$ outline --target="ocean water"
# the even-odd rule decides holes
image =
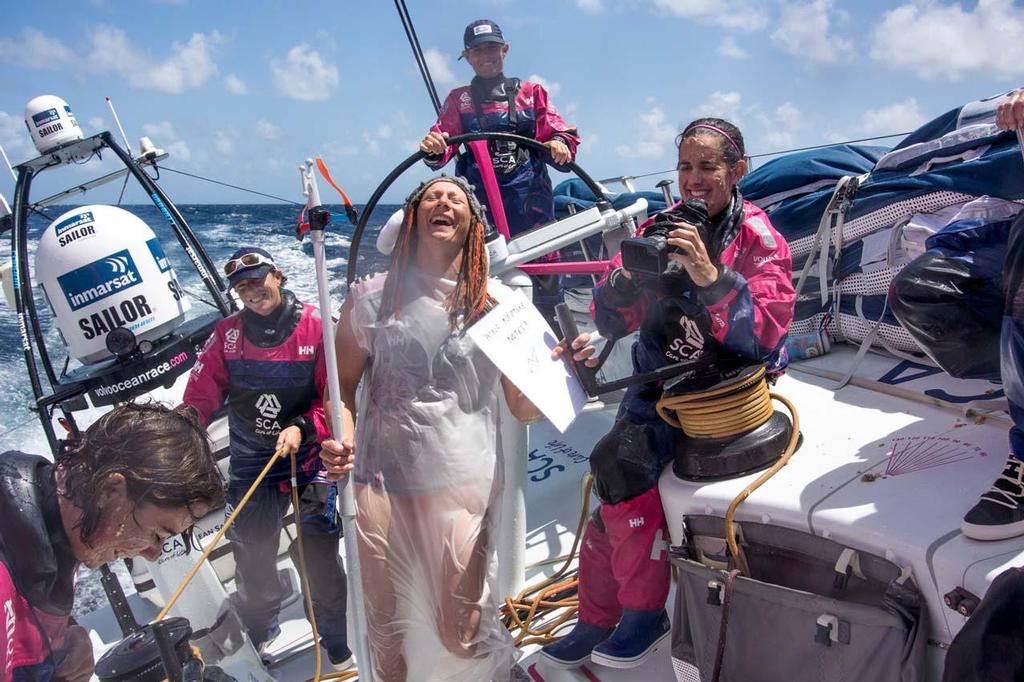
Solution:
[[[264,204],[179,205],[179,210],[218,267],[241,245],[257,245],[269,251],[288,279],[286,286],[301,300],[314,304],[318,301],[312,247],[308,235],[302,243],[295,239],[295,227],[301,207],[287,204]],[[16,314],[0,300],[0,452],[12,449],[49,456],[49,449],[36,413],[30,409],[34,400],[21,347]],[[208,293],[166,221],[153,205],[122,206],[138,216],[154,230],[172,264],[182,286],[193,297],[189,317],[204,314],[213,308],[201,299],[209,299]],[[341,206],[332,206],[334,215],[327,234],[327,262],[333,310],[337,310],[345,296],[345,278],[354,226],[345,218]],[[380,227],[399,206],[379,205],[367,225],[359,256],[361,276],[386,267],[386,259],[376,251],[375,240]],[[37,288],[36,301],[51,358],[59,375],[68,355],[52,322],[47,304]],[[42,216],[32,215],[29,224],[29,267],[34,271],[37,240],[51,221]],[[103,411],[91,409],[77,416],[80,426],[86,425]],[[51,206],[45,210],[52,219],[72,207]],[[40,369],[41,380],[46,384],[45,376]],[[72,359],[70,369],[78,365]]]

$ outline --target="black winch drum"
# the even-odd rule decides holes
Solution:
[[[147,624],[125,638],[105,653],[96,664],[95,674],[103,682],[160,682],[167,677],[161,658],[152,624]],[[189,638],[192,633],[188,619],[178,617],[166,619],[162,622],[179,661],[185,662],[191,655]]]
[[[673,472],[679,479],[703,482],[739,477],[767,468],[776,462],[784,453],[792,432],[792,423],[787,415],[779,411],[774,411],[767,421],[747,432],[737,435],[718,438],[696,438],[688,436],[681,430],[677,431],[674,445]],[[672,393],[678,395],[723,390],[734,384],[738,387],[742,386],[757,368],[747,369],[735,377],[724,380],[709,388]]]

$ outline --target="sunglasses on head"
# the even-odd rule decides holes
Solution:
[[[273,260],[261,254],[255,253],[247,253],[238,258],[230,260],[224,265],[224,273],[229,277],[237,271],[253,267],[264,264],[274,266]]]

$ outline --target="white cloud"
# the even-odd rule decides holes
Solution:
[[[192,154],[186,142],[180,139],[169,121],[161,121],[157,123],[147,123],[142,126],[144,135],[150,137],[155,146],[165,149],[171,155],[172,159],[179,159],[186,162],[192,159]]]
[[[218,71],[212,55],[223,39],[216,30],[209,34],[194,33],[186,44],[174,42],[171,47],[171,56],[162,61],[155,60],[147,53],[136,47],[121,29],[107,25],[99,25],[90,31],[91,50],[87,58],[88,65],[95,71],[118,73],[133,87],[156,90],[172,94],[180,94],[203,86]]]
[[[21,117],[12,115],[0,110],[0,142],[12,164],[17,164],[31,156],[36,156],[32,152],[28,132]],[[0,160],[0,176],[6,180],[10,173],[2,167],[2,160]]]
[[[255,133],[257,137],[267,140],[274,140],[278,138],[280,134],[280,127],[265,119],[259,119],[255,125]]]
[[[691,113],[695,118],[704,117],[716,117],[728,120],[740,127],[742,97],[740,93],[734,91],[726,92],[716,91],[710,94],[706,101],[693,109]]]
[[[75,62],[77,58],[73,52],[57,39],[46,36],[42,31],[32,27],[27,27],[22,30],[20,38],[0,38],[0,61],[38,69],[56,69]]]
[[[19,39],[0,38],[0,62],[9,62],[34,68],[61,68],[69,66],[79,69],[86,68],[96,72],[119,74],[133,87],[178,94],[201,87],[218,71],[213,56],[217,46],[223,42],[222,36],[215,30],[208,34],[194,33],[185,45],[178,42],[172,43],[169,56],[162,60],[154,58],[146,51],[134,45],[124,31],[114,26],[100,24],[87,32],[87,53],[80,57],[58,40],[47,36],[35,28],[24,28]]]
[[[291,48],[284,59],[275,58],[270,62],[273,81],[278,92],[290,98],[302,101],[324,101],[330,98],[340,82],[337,67],[325,61],[318,52],[307,44],[303,43]]]
[[[378,138],[385,139],[390,139],[393,134],[393,130],[391,125],[385,123],[380,125],[375,133]]]
[[[576,4],[579,9],[592,14],[598,14],[604,12],[604,5],[603,0],[576,0]]]
[[[249,94],[248,86],[238,76],[232,73],[224,77],[224,84],[227,91],[233,94],[240,95],[245,95]]]
[[[235,142],[237,138],[237,134],[233,131],[217,131],[214,136],[214,146],[218,153],[224,156],[229,156],[233,154],[235,147]]]
[[[901,102],[877,109],[866,110],[861,117],[860,131],[867,135],[878,135],[907,132],[916,128],[923,124],[927,119],[920,109],[916,99],[911,97]]]
[[[364,145],[364,149],[367,154],[374,156],[380,156],[380,144],[377,138],[367,131],[363,131],[362,138]]]
[[[106,124],[104,118],[98,117],[92,117],[88,120],[87,124],[89,128],[89,131],[85,131],[87,135],[91,133],[97,132],[106,129]]]
[[[803,126],[803,115],[796,106],[789,102],[785,102],[776,109],[775,116],[776,120],[790,128],[795,129]]]
[[[433,80],[437,85],[448,86],[453,85],[457,80],[451,68],[451,57],[447,54],[435,48],[428,48],[424,53],[424,58]]]
[[[540,84],[552,98],[558,95],[561,89],[561,84],[557,82],[552,82],[537,74],[533,74],[528,77],[527,81],[532,81]]]
[[[718,48],[718,53],[728,58],[737,59],[744,59],[748,57],[748,52],[738,45],[735,39],[731,36],[726,36]]]
[[[798,132],[805,128],[803,114],[796,106],[787,101],[770,113],[757,113],[757,120],[765,130],[764,139],[771,151],[777,151],[794,146],[796,138]]]
[[[627,158],[660,158],[666,156],[672,149],[672,143],[676,134],[675,126],[669,123],[665,112],[656,102],[655,98],[647,98],[645,103],[648,108],[638,114],[636,122],[633,127],[635,131],[632,144],[617,145],[616,150],[618,155]]]
[[[756,0],[652,0],[654,7],[684,19],[694,19],[712,24],[743,31],[754,31],[764,28],[768,22],[768,14],[763,2]]]
[[[363,149],[358,145],[347,141],[345,142],[329,142],[324,144],[324,159],[334,156],[357,156],[363,153]],[[418,141],[417,146],[418,149]]]
[[[886,13],[873,30],[871,57],[885,65],[911,71],[922,78],[957,80],[970,73],[1005,78],[1024,75],[1024,11],[1011,0],[979,0],[973,10],[968,10],[959,2],[945,4],[932,0],[915,0]]]
[[[771,34],[771,40],[785,52],[812,62],[833,64],[849,61],[855,57],[855,50],[851,40],[839,36],[834,33],[835,24],[847,22],[848,17],[845,12],[834,7],[834,0],[817,0],[790,2],[784,0],[781,5],[781,14],[778,27]]]

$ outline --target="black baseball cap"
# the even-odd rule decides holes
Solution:
[[[472,22],[468,25],[464,32],[464,48],[468,50],[488,42],[503,44],[505,43],[501,29],[496,23],[490,20],[483,19]]]

